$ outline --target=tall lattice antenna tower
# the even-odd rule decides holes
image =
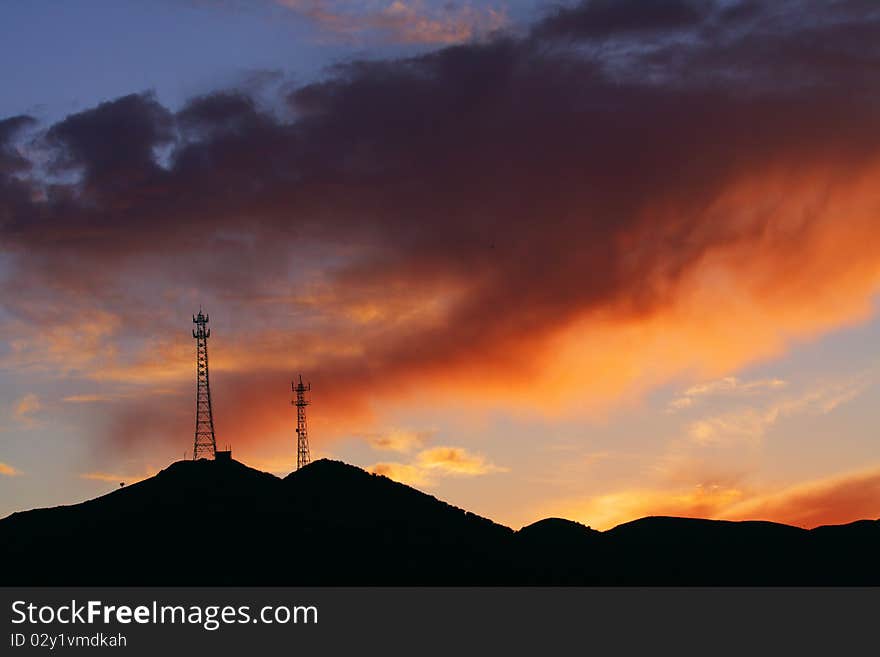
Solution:
[[[306,392],[310,392],[310,384],[304,384],[300,374],[298,383],[292,382],[292,390],[295,394],[295,400],[291,403],[296,406],[297,412],[297,470],[310,463],[310,453],[308,439],[306,412],[306,406],[310,404],[310,401],[306,399]]]
[[[198,315],[193,315],[193,321],[197,326],[192,332],[193,337],[197,340],[197,380],[196,413],[193,459],[205,458],[214,459],[216,454],[216,445],[209,380],[207,340],[210,336],[210,329],[205,328],[210,318],[200,308]]]

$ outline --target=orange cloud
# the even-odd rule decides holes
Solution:
[[[867,174],[830,189],[807,171],[799,176],[790,174],[739,183],[704,211],[709,215],[736,217],[747,207],[759,207],[772,199],[773,214],[754,214],[742,227],[745,236],[715,248],[681,278],[665,303],[654,312],[633,317],[606,312],[587,313],[548,340],[552,348],[541,352],[551,360],[541,379],[553,398],[570,403],[575,395],[608,401],[679,377],[702,378],[723,375],[751,363],[781,355],[792,341],[814,338],[832,329],[864,322],[872,315],[872,301],[880,286],[880,243],[873,219],[880,210],[880,200]],[[874,165],[869,176],[880,175],[880,166]]]
[[[0,462],[0,475],[13,477],[23,474],[18,470],[12,466],[2,462]]]
[[[399,482],[414,486],[433,486],[435,476],[474,476],[506,471],[506,469],[490,463],[484,456],[472,453],[461,447],[439,446],[423,450],[416,456],[415,462],[407,464],[395,462],[378,463],[368,467],[368,471],[386,476]]]
[[[423,446],[429,434],[422,432],[395,429],[384,433],[367,435],[367,440],[371,447],[378,450],[385,450],[406,453]]]
[[[456,447],[439,446],[422,451],[418,454],[417,462],[420,467],[430,471],[438,471],[444,474],[471,476],[504,471],[505,469],[488,462],[484,456],[472,453],[464,448]]]
[[[431,486],[433,482],[424,470],[414,465],[394,462],[385,462],[381,463],[377,463],[366,468],[366,470],[374,474],[382,475],[401,483],[416,487],[427,487]]]
[[[9,352],[0,362],[0,366],[11,368],[21,371],[35,370],[67,375],[93,371],[95,367],[111,361],[117,353],[117,347],[113,339],[122,322],[117,315],[95,309],[69,308],[72,312],[67,316],[44,318],[40,316],[33,317],[34,323],[40,322],[41,329],[35,333],[33,324],[19,319],[5,323],[3,329],[8,338]]]

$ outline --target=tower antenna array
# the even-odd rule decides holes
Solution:
[[[304,384],[300,374],[298,382],[291,382],[292,390],[295,394],[295,400],[291,403],[296,406],[297,412],[297,470],[310,463],[310,455],[307,426],[306,413],[305,407],[311,403],[306,398],[305,392],[310,392],[311,388],[310,384]]]
[[[216,446],[209,379],[207,340],[210,336],[210,329],[205,328],[210,318],[200,309],[198,315],[193,315],[193,321],[197,328],[192,331],[193,336],[197,341],[197,376],[196,417],[193,456],[193,461],[202,458],[214,459],[216,454]]]

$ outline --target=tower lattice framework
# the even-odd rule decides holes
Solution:
[[[311,391],[310,383],[305,385],[300,374],[298,383],[292,382],[292,390],[295,394],[295,399],[292,403],[296,406],[297,412],[297,470],[310,463],[310,452],[308,438],[306,411],[306,407],[311,403],[306,397],[306,393]]]
[[[200,308],[198,315],[193,315],[193,321],[196,326],[192,333],[197,342],[197,379],[196,414],[193,459],[205,458],[214,459],[216,452],[216,445],[209,378],[208,355],[207,341],[210,336],[210,329],[205,328],[209,320],[208,315],[202,313]]]

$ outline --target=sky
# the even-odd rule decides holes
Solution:
[[[195,368],[191,315],[202,308],[210,315],[210,365],[217,443],[253,467],[283,475],[296,467],[295,422],[289,382],[300,373],[312,384],[311,455],[354,463],[516,528],[548,516],[566,517],[602,530],[648,514],[770,520],[806,527],[880,517],[880,303],[880,9],[874,1],[638,0],[438,2],[427,0],[185,0],[33,2],[0,5],[0,427],[0,513],[82,501],[153,474],[193,451]]]

